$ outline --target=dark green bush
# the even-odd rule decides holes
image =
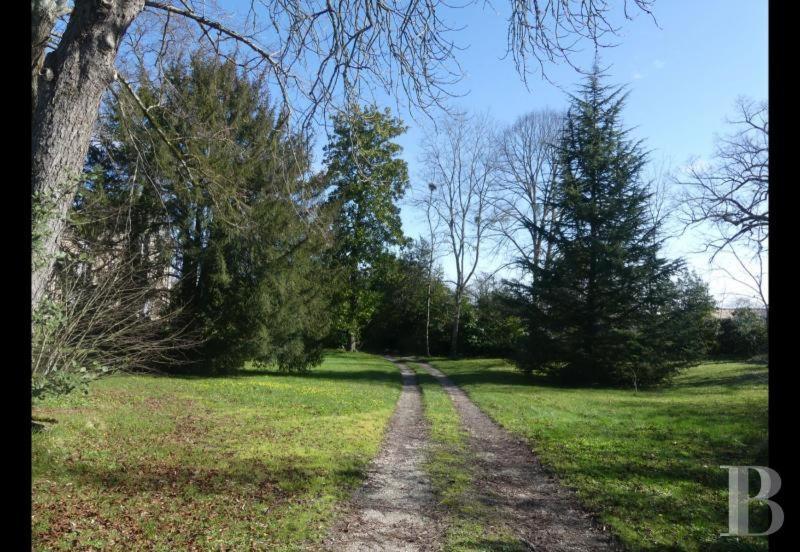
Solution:
[[[718,356],[744,358],[766,354],[768,347],[767,321],[757,312],[747,308],[739,308],[734,310],[731,318],[720,320],[716,343],[715,352]]]

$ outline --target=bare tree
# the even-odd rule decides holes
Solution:
[[[682,205],[682,219],[686,228],[695,227],[703,231],[704,251],[711,252],[710,263],[723,252],[734,259],[743,275],[735,277],[727,267],[720,268],[733,279],[753,291],[767,309],[768,303],[765,291],[766,277],[765,257],[768,253],[769,221],[769,155],[768,107],[766,102],[757,102],[741,97],[736,100],[737,117],[727,121],[735,128],[731,133],[718,139],[714,157],[709,164],[692,163],[686,177],[675,179],[683,187],[679,199]]]
[[[490,119],[485,115],[478,116],[461,113],[440,122],[436,133],[428,135],[425,140],[422,157],[427,176],[436,186],[431,195],[431,206],[435,215],[442,224],[447,249],[455,265],[455,302],[451,338],[451,356],[457,355],[461,304],[466,288],[476,271],[492,222],[491,198],[496,186],[497,174],[495,159],[495,137]]]
[[[115,62],[129,27],[148,13],[163,20],[161,30],[153,26],[162,43],[155,51],[155,65],[167,49],[176,47],[168,32],[171,22],[178,19],[197,24],[197,39],[207,41],[220,53],[238,57],[243,65],[268,68],[271,82],[283,100],[286,118],[294,107],[310,122],[318,111],[334,104],[340,94],[351,99],[377,86],[425,110],[443,103],[449,87],[462,76],[455,58],[456,47],[449,37],[452,30],[439,15],[447,4],[442,0],[388,0],[380,2],[345,0],[334,4],[326,0],[252,0],[246,14],[235,21],[204,0],[73,0],[32,0],[32,178],[32,192],[39,205],[33,225],[35,257],[32,278],[32,309],[38,307],[49,279],[70,204],[77,187],[102,95],[117,77]],[[513,1],[509,29],[509,48],[522,75],[526,74],[528,57],[542,61],[568,60],[581,39],[604,47],[604,36],[617,34],[618,28],[611,20],[611,3],[607,0],[556,0],[541,8],[537,2]],[[652,0],[631,0],[638,10],[649,13]],[[628,0],[624,0],[622,11],[629,20]]]
[[[732,267],[725,266],[724,262],[717,263],[716,270],[726,275],[729,279],[742,287],[747,293],[735,292],[730,294],[742,300],[751,300],[755,298],[768,313],[768,295],[767,291],[768,273],[765,260],[766,253],[760,249],[760,244],[756,244],[753,249],[744,249],[737,247],[730,247],[718,256],[724,259],[732,259]]]
[[[742,97],[736,100],[737,117],[728,122],[734,126],[734,132],[718,139],[713,161],[709,164],[692,164],[688,170],[688,177],[678,180],[685,188],[681,198],[684,204],[683,212],[686,225],[710,226],[716,233],[707,238],[706,247],[714,256],[728,246],[743,243],[750,245],[757,243],[766,244],[768,237],[769,216],[768,211],[769,183],[768,148],[768,108],[766,102],[755,102]]]
[[[564,113],[551,110],[532,111],[518,118],[500,137],[497,164],[500,176],[499,186],[492,200],[496,213],[497,229],[501,238],[500,242],[514,251],[520,265],[527,268],[540,267],[550,259],[552,252],[552,242],[546,238],[557,214],[552,201],[556,174],[557,145],[564,118]]]
[[[441,220],[432,213],[434,206],[434,194],[436,190],[436,185],[431,181],[428,185],[429,193],[425,199],[419,202],[425,208],[428,231],[428,243],[429,251],[427,268],[428,276],[428,284],[426,300],[426,311],[425,344],[426,356],[430,357],[430,320],[433,285],[435,277],[434,269],[434,265],[440,244],[439,235]]]

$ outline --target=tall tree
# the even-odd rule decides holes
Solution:
[[[400,0],[379,3],[348,1],[333,7],[325,1],[298,2],[273,0],[252,4],[240,24],[228,24],[229,19],[200,0],[182,0],[178,3],[153,0],[73,0],[33,0],[31,4],[32,192],[39,204],[32,222],[36,260],[32,273],[31,304],[35,310],[44,294],[72,198],[80,185],[80,175],[102,94],[118,76],[114,63],[131,23],[142,22],[133,44],[142,44],[142,34],[149,34],[149,50],[159,58],[175,47],[172,32],[178,21],[197,24],[196,40],[209,41],[220,55],[232,55],[241,48],[253,52],[248,67],[268,67],[271,82],[281,94],[286,113],[305,105],[305,120],[310,122],[317,111],[342,96],[356,97],[377,85],[392,95],[402,92],[410,104],[426,108],[440,104],[449,85],[460,77],[449,29],[441,17],[442,1],[421,2]],[[576,40],[584,39],[601,46],[605,35],[617,33],[608,0],[598,0],[576,6],[571,0],[558,0],[542,10],[536,3],[512,2],[508,35],[509,49],[522,76],[527,74],[529,57],[538,61],[567,60]],[[640,10],[648,14],[653,0],[633,0]]]
[[[769,221],[769,131],[767,103],[739,97],[735,105],[737,115],[728,121],[733,131],[717,140],[715,153],[710,163],[692,163],[685,177],[677,179],[684,189],[679,198],[685,224],[707,230],[704,236],[705,250],[711,252],[711,263],[721,254],[734,258],[736,269],[721,268],[728,276],[751,290],[764,306],[768,310],[765,260],[768,253]]]
[[[32,231],[33,235],[34,261],[32,276],[32,308],[37,307],[46,291],[70,206],[81,182],[81,172],[103,92],[115,76],[114,63],[121,39],[128,27],[144,6],[144,0],[77,0],[71,11],[67,9],[67,2],[48,0],[32,1],[32,166],[31,181],[35,207]],[[65,12],[71,15],[56,48],[45,55],[55,23]]]
[[[433,211],[443,227],[445,246],[455,265],[455,302],[453,314],[451,337],[451,357],[458,354],[459,331],[461,310],[467,287],[476,271],[482,252],[487,247],[488,232],[492,222],[492,209],[491,198],[497,182],[497,167],[495,157],[495,140],[491,122],[486,115],[470,115],[461,113],[440,121],[437,131],[426,138],[423,156],[427,176],[435,185],[431,200]]]
[[[531,267],[537,274],[531,293],[530,344],[527,361],[530,366],[556,370],[564,379],[583,382],[603,382],[630,381],[626,373],[650,373],[650,382],[663,377],[682,363],[694,361],[697,356],[686,350],[676,351],[668,332],[661,331],[688,310],[672,307],[682,299],[671,278],[678,273],[681,263],[659,257],[659,227],[652,222],[648,206],[651,194],[642,182],[641,172],[646,160],[640,142],[632,140],[621,126],[620,117],[625,98],[622,89],[604,85],[600,71],[596,66],[577,96],[573,96],[559,148],[555,205],[559,212],[552,236],[556,251],[550,267]],[[635,380],[637,385],[645,378],[640,376]]]
[[[405,243],[397,202],[402,198],[409,184],[407,163],[399,157],[402,148],[393,140],[407,130],[399,119],[392,117],[388,108],[382,111],[374,106],[364,107],[352,106],[350,110],[333,118],[333,137],[325,148],[326,182],[332,189],[328,201],[337,211],[333,225],[334,241],[333,262],[340,272],[343,281],[336,294],[338,329],[346,333],[350,350],[357,350],[363,328],[377,307],[379,297],[371,288],[371,277],[376,263],[391,246]]]
[[[323,262],[326,223],[322,200],[323,182],[306,178],[309,164],[308,143],[283,126],[265,91],[263,80],[247,76],[232,62],[201,52],[193,54],[188,65],[178,62],[166,67],[163,81],[151,81],[143,71],[139,88],[120,95],[113,106],[107,129],[108,154],[129,195],[144,198],[137,206],[140,218],[148,223],[131,235],[143,234],[143,243],[150,243],[154,236],[168,243],[165,271],[172,283],[172,301],[190,314],[191,325],[203,339],[202,347],[194,348],[194,366],[219,371],[240,367],[245,360],[277,363],[286,368],[303,368],[318,360],[321,340],[327,330],[326,272]],[[177,160],[170,147],[176,147],[185,157],[185,163]],[[147,105],[146,116],[136,106]]]
[[[427,239],[421,237],[419,245],[421,249],[426,250],[427,254],[427,268],[428,278],[426,304],[425,345],[425,352],[426,356],[431,356],[430,339],[431,315],[431,309],[434,287],[434,283],[436,276],[434,269],[434,265],[441,240],[439,229],[441,220],[433,214],[434,193],[437,185],[430,181],[428,184],[428,194],[421,200],[417,200],[417,205],[425,209],[428,232]]]
[[[549,261],[552,251],[552,242],[547,239],[557,215],[552,198],[555,187],[557,152],[557,144],[565,114],[551,110],[532,111],[519,118],[501,134],[499,144],[499,163],[500,176],[497,194],[492,200],[497,210],[497,227],[503,238],[523,265],[541,266]],[[526,273],[532,276],[533,270]]]

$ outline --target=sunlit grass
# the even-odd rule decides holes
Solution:
[[[93,383],[88,395],[72,395],[43,403],[35,414],[57,419],[58,423],[32,437],[33,544],[35,549],[149,549],[153,550],[226,549],[292,550],[321,540],[338,506],[361,481],[365,466],[376,453],[400,390],[400,377],[391,362],[371,355],[334,353],[309,374],[291,375],[249,369],[233,377],[183,377],[115,376]]]
[[[528,440],[545,465],[552,467],[565,483],[575,488],[584,504],[598,513],[633,550],[671,550],[748,549],[767,550],[766,539],[749,539],[746,543],[718,536],[727,530],[727,473],[720,465],[767,465],[767,368],[763,365],[732,363],[711,363],[692,368],[663,389],[644,391],[555,387],[522,374],[503,361],[482,359],[454,361],[434,360],[434,364],[443,371],[497,422]],[[751,532],[767,528],[763,515],[753,515]]]

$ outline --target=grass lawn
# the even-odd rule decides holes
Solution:
[[[478,501],[475,496],[475,478],[471,468],[473,464],[472,456],[468,448],[466,432],[461,426],[458,414],[451,400],[437,380],[418,365],[410,364],[416,371],[423,396],[425,416],[430,427],[431,453],[425,466],[440,501],[448,510],[448,529],[445,537],[444,550],[453,552],[486,550],[510,552],[520,552],[528,549],[514,537],[512,532],[496,519],[491,509]]]
[[[297,550],[321,540],[338,504],[360,483],[364,469],[376,452],[400,391],[400,376],[391,362],[365,354],[334,353],[309,374],[290,375],[254,370],[223,378],[193,377],[113,376],[91,384],[89,395],[78,394],[51,400],[35,408],[34,415],[58,419],[58,423],[33,435],[32,452],[33,490],[33,544],[35,549],[248,550],[252,549]]]
[[[450,376],[495,421],[528,440],[545,465],[551,467],[566,484],[575,488],[585,505],[599,514],[632,550],[767,550],[766,538],[753,538],[742,541],[717,536],[727,530],[727,470],[719,469],[719,465],[767,465],[767,366],[726,362],[710,363],[689,369],[664,389],[645,391],[565,388],[548,385],[533,377],[523,375],[501,360],[474,359],[456,361],[436,360],[432,363]],[[767,524],[763,508],[751,516],[751,532],[764,530]]]

